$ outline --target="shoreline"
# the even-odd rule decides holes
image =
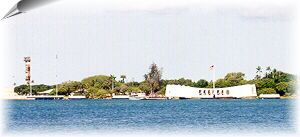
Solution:
[[[268,99],[264,98],[266,99],[258,98],[240,98],[236,99],[230,98],[231,99],[215,98],[199,98],[183,99],[172,99],[163,98],[155,99],[157,98],[150,99],[152,98],[146,99],[141,99],[144,100],[279,100],[283,99],[281,100],[288,99],[297,99],[297,97],[282,97],[278,98],[270,98]],[[5,100],[3,101],[12,100],[67,100],[71,101],[82,100],[129,100],[131,99],[114,99],[110,98],[96,99],[87,99],[89,98],[81,99],[38,99],[28,98],[25,96],[17,96],[19,97],[2,98],[0,100]],[[136,101],[138,100],[130,100],[132,101]]]

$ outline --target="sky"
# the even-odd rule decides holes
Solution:
[[[195,81],[201,79],[212,80],[212,72],[208,70],[211,65],[215,65],[216,78],[223,78],[228,72],[242,72],[246,74],[246,79],[254,78],[257,66],[267,67],[268,66],[291,73],[290,63],[291,41],[293,18],[293,11],[291,7],[268,4],[254,6],[236,5],[226,5],[195,3],[168,4],[162,3],[131,4],[99,3],[72,3],[63,1],[22,14],[10,19],[5,22],[9,32],[10,57],[12,67],[8,83],[25,84],[25,69],[24,56],[32,56],[32,78],[36,84],[51,84],[71,80],[80,80],[91,75],[115,75],[119,80],[121,75],[127,75],[127,81],[143,81],[143,75],[149,72],[150,64],[155,63],[163,70],[163,79],[176,79],[184,77]]]

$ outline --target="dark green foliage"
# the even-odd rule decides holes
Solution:
[[[98,76],[92,76],[84,79],[80,82],[82,83],[84,88],[87,89],[91,87],[94,87],[100,89],[111,90],[112,86],[111,87],[112,83],[112,80],[110,76],[100,75],[96,75]],[[113,80],[114,83],[115,81],[115,83],[118,81]]]
[[[234,72],[232,73],[228,73],[224,78],[224,79],[227,84],[227,86],[235,86],[244,84],[245,80],[244,82],[244,78],[245,74],[241,72]]]
[[[208,85],[208,81],[204,80],[205,79],[202,79],[198,80],[195,84],[194,82],[194,87],[202,88],[206,88]]]
[[[148,83],[144,81],[139,84],[139,89],[142,89],[140,90],[146,93],[146,94],[150,94],[151,90],[151,89]]]
[[[122,75],[119,77],[123,80],[120,81],[121,83],[125,83],[126,75]]]
[[[163,85],[166,86],[168,84],[181,85],[190,86],[194,86],[195,84],[191,79],[187,79],[181,78],[180,79],[168,80],[163,80]]]
[[[32,93],[33,95],[37,95],[38,92],[42,92],[53,88],[53,86],[46,85],[42,84],[38,85],[32,85]],[[14,92],[18,94],[19,95],[28,95],[30,93],[30,89],[28,85],[22,85],[18,86],[14,88]]]
[[[263,88],[257,91],[258,93],[258,95],[263,94],[276,94],[276,93],[275,89],[271,88]]]
[[[256,85],[256,87],[259,92],[257,93],[259,94],[263,92],[270,91],[271,91],[270,88],[273,89],[272,92],[274,91],[282,96],[294,94],[296,89],[296,76],[295,76],[291,74],[280,71],[279,71],[275,69],[272,70],[271,67],[267,67],[266,70],[264,77],[259,76],[260,78],[248,81],[247,83],[257,84]]]
[[[267,78],[262,79],[256,80],[255,84],[256,84],[257,89],[267,88],[271,88],[275,89],[276,85],[276,84],[273,79]]]
[[[14,88],[14,92],[18,94],[19,95],[25,95],[29,94],[30,91],[29,86],[25,85],[21,85],[19,86],[18,86]]]
[[[83,84],[81,82],[75,81],[66,81],[68,82],[63,82],[63,83],[58,85],[58,95],[69,95],[73,92],[77,91],[82,92],[83,90]],[[55,90],[51,93],[53,94],[53,92],[57,92]]]
[[[126,83],[127,87],[128,86],[138,87],[140,84],[139,82],[135,82],[134,81]]]
[[[110,92],[104,89],[100,89],[93,87],[91,87],[87,89],[86,97],[92,99],[102,99],[108,97],[110,93],[108,93]]]
[[[230,86],[230,82],[224,79],[218,79],[215,84],[215,87],[218,88],[229,87]],[[212,81],[210,85],[211,85],[212,88]]]

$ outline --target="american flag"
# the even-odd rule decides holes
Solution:
[[[214,65],[213,65],[209,67],[209,70],[213,70],[214,69]]]

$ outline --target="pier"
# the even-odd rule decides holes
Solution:
[[[38,100],[60,100],[64,99],[64,96],[27,96],[27,99]]]

